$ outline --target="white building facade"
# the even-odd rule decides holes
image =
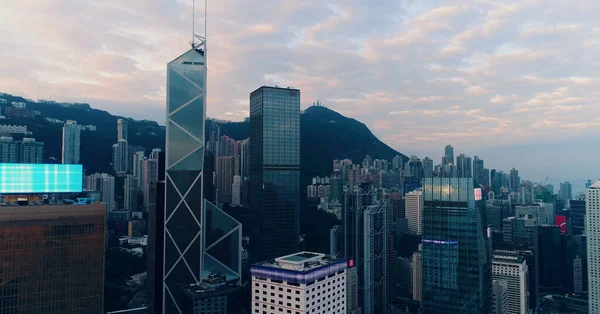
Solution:
[[[301,252],[252,265],[251,269],[252,281],[252,313],[269,314],[291,313],[296,314],[304,313],[325,314],[346,313],[347,309],[346,305],[347,295],[346,278],[347,261],[340,259],[334,259],[324,254],[307,252]]]
[[[588,271],[589,309],[589,313],[600,313],[600,227],[600,181],[597,181],[586,189],[586,227],[587,237]]]
[[[418,235],[422,234],[422,222],[423,206],[424,204],[422,191],[411,191],[406,194],[405,207],[405,212],[406,218],[408,222],[408,231],[409,233]]]
[[[531,313],[529,307],[528,279],[529,273],[528,267],[524,258],[520,256],[515,252],[509,251],[502,251],[496,250],[493,255],[492,272],[492,280],[505,281],[507,285],[506,289],[507,293],[507,313],[522,314],[527,314]]]

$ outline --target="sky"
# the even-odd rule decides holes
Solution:
[[[507,170],[516,166],[524,179],[542,181],[548,176],[548,182],[558,186],[559,181],[570,180],[576,190],[582,190],[585,179],[599,179],[600,126],[600,1],[596,0],[377,0],[220,0],[208,2],[208,87],[207,110],[210,117],[239,121],[248,116],[249,93],[261,85],[293,86],[300,89],[303,109],[318,99],[330,108],[364,123],[384,142],[406,155],[428,156],[440,164],[445,144],[453,144],[456,154],[477,155],[484,159],[487,167]],[[188,49],[192,33],[192,0],[36,0],[20,1],[0,0],[0,91],[36,99],[85,102],[115,114],[164,123],[166,64]],[[196,2],[196,33],[204,34],[204,2]]]

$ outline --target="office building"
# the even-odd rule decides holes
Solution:
[[[574,235],[580,235],[585,234],[585,222],[586,208],[586,204],[585,200],[572,200],[568,203],[570,203],[570,213],[572,233]]]
[[[148,313],[162,313],[163,305],[163,269],[164,261],[163,257],[164,245],[164,219],[165,201],[164,199],[165,193],[164,170],[160,181],[151,182],[149,191],[148,218],[147,275],[147,283]]]
[[[129,146],[127,140],[121,139],[115,144],[113,144],[113,167],[116,173],[120,173],[121,174],[129,172],[130,168],[130,162]]]
[[[211,273],[198,284],[192,284],[183,288],[184,296],[186,301],[182,312],[192,314],[239,314],[242,307],[243,297],[243,287],[235,284],[228,283],[226,276],[218,273]]]
[[[513,167],[514,168],[510,170],[509,175],[509,188],[510,192],[518,192],[518,191],[520,184],[520,179],[518,171]]]
[[[510,211],[510,204],[509,200],[496,199],[486,200],[486,213],[487,223],[489,224],[493,231],[501,231],[504,218],[508,218]]]
[[[80,158],[80,135],[81,129],[77,122],[72,120],[67,120],[63,128],[62,149],[62,164],[79,164]]]
[[[264,86],[250,93],[250,190],[249,194],[250,208],[257,220],[255,224],[257,228],[252,240],[256,248],[254,256],[261,260],[265,260],[287,255],[297,251],[300,235],[299,225],[300,172],[300,91],[296,89]]]
[[[412,274],[411,278],[412,282],[412,294],[413,300],[418,301],[422,301],[422,255],[421,249],[418,251],[413,253],[412,258]]]
[[[422,310],[426,313],[486,313],[490,312],[491,293],[491,252],[486,232],[485,215],[485,208],[481,198],[481,190],[473,188],[473,180],[468,178],[426,178],[423,182],[423,197],[424,201],[422,253],[423,271]]]
[[[433,160],[428,157],[425,157],[423,160],[423,177],[424,177],[428,178],[433,177],[434,167]]]
[[[415,190],[407,193],[405,199],[405,216],[408,221],[408,233],[418,235],[422,234],[423,220],[422,222],[423,208],[423,195],[422,191]]]
[[[566,181],[562,183],[560,183],[559,198],[563,200],[571,200],[572,198],[572,186],[570,182]]]
[[[151,182],[158,181],[158,159],[153,159],[147,158],[143,160],[143,176],[142,174],[143,180],[142,190],[144,197],[143,202],[143,206],[147,208],[149,201],[149,189]]]
[[[443,158],[442,159],[442,165],[444,166],[449,165],[453,165],[454,163],[454,148],[450,145],[446,145],[445,150],[445,154]]]
[[[485,174],[484,161],[477,156],[474,156],[473,161],[473,170],[472,172],[476,187],[489,185],[489,178],[487,182],[485,179]]]
[[[36,164],[40,164],[44,162],[44,142],[38,142],[33,138],[23,138],[22,142],[20,142],[19,153],[19,162],[21,163]]]
[[[473,171],[472,164],[472,158],[463,154],[459,154],[461,155],[457,156],[456,161],[457,177],[462,178],[472,178],[472,169]]]
[[[561,252],[561,232],[559,226],[549,225],[538,226],[539,263],[538,271],[539,275],[539,284],[540,290],[550,293],[561,293],[563,288],[562,285],[562,273],[563,269],[561,256],[564,252]]]
[[[358,269],[352,266],[346,269],[346,305],[348,314],[362,314],[362,308],[360,307],[359,294],[358,283],[359,285],[358,273]],[[354,263],[351,260],[350,263]]]
[[[515,217],[520,218],[527,220],[529,224],[536,225],[543,225],[554,224],[554,219],[550,220],[551,214],[548,213],[549,208],[547,208],[547,204],[542,203],[540,204],[529,205],[515,206]]]
[[[387,221],[388,215],[387,202],[379,202],[377,196],[377,189],[368,184],[360,184],[345,192],[344,197],[342,216],[342,224],[344,236],[343,258],[354,261],[359,275],[359,305],[365,313],[385,313],[388,295],[387,290],[388,280],[387,276],[388,268],[388,225]]]
[[[202,233],[201,223],[202,219],[203,183],[202,176],[205,138],[204,133],[206,108],[205,104],[207,68],[205,56],[205,39],[198,44],[194,43],[192,48],[172,61],[167,66],[167,97],[166,148],[165,209],[164,234],[164,256],[163,313],[180,313],[188,300],[184,295],[182,287],[201,282],[203,257],[201,253]],[[151,173],[146,166],[146,174]],[[153,182],[147,178],[145,182]]]
[[[3,262],[3,270],[0,274],[2,298],[1,313],[103,313],[105,228],[106,212],[105,204],[97,204],[30,206],[5,206],[0,209],[0,258]]]
[[[124,119],[117,119],[118,141],[123,140],[127,141],[128,139],[128,121]]]
[[[528,292],[528,284],[529,272],[528,267],[524,258],[513,251],[506,251],[496,250],[493,254],[492,277],[494,281],[505,281],[507,284],[507,301],[508,313],[526,314],[530,313],[530,308],[528,302],[529,293]]]
[[[503,280],[492,280],[492,309],[491,314],[509,314],[508,309],[508,305],[507,282]]]
[[[116,209],[115,198],[115,180],[114,176],[109,175],[105,173],[95,173],[84,178],[85,186],[84,186],[87,191],[100,191],[100,200],[106,204],[107,211],[112,211]]]
[[[252,313],[260,313],[275,314],[291,312],[323,314],[330,313],[346,313],[346,276],[347,262],[342,259],[334,259],[323,254],[307,252],[300,252],[255,264],[251,266],[252,284]]]
[[[342,250],[343,240],[343,231],[341,226],[339,225],[334,225],[330,231],[330,246],[329,255],[333,257],[341,256],[340,254]]]

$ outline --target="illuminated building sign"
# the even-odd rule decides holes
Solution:
[[[445,245],[455,245],[459,243],[455,241],[449,241],[433,240],[423,239],[422,242],[425,243],[429,243]]]
[[[475,188],[474,191],[474,196],[476,201],[482,199],[482,189],[480,188]]]
[[[78,192],[82,192],[82,180],[83,176],[82,165],[62,164],[24,164],[0,163],[0,193],[4,194],[15,193],[57,193]]]

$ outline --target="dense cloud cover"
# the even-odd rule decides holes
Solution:
[[[599,152],[600,99],[600,2],[596,0],[563,1],[559,0],[448,0],[444,1],[422,0],[338,0],[328,1],[306,0],[220,0],[209,2],[208,38],[209,63],[208,116],[239,121],[248,115],[248,93],[260,85],[292,86],[301,89],[303,108],[318,99],[334,110],[362,121],[389,145],[407,154],[429,155],[438,163],[445,144],[452,143],[458,153],[477,154],[486,160],[486,167],[506,169],[513,166],[520,168],[524,178],[543,180],[548,174],[551,183],[569,179],[573,181],[600,177],[596,164]],[[191,36],[191,0],[131,0],[33,0],[29,1],[5,1],[0,12],[0,44],[2,48],[0,63],[0,90],[33,98],[89,102],[94,106],[119,114],[164,121],[165,75],[166,63],[188,49]],[[203,2],[197,1],[196,16],[203,16]],[[203,21],[197,18],[197,32],[203,33]]]

